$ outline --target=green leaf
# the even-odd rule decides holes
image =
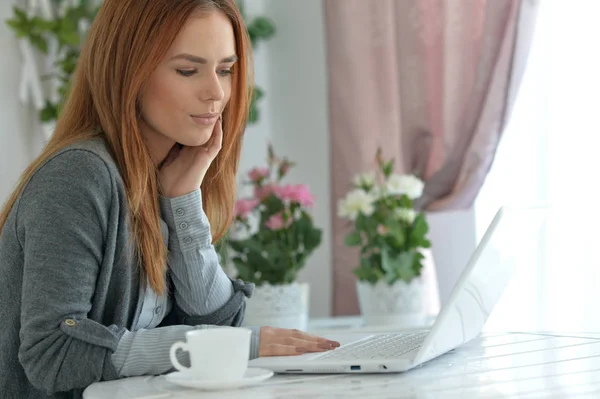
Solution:
[[[79,34],[76,30],[64,29],[59,32],[58,36],[61,43],[61,44],[71,46],[78,46],[80,43],[81,38]]]
[[[395,259],[393,259],[390,255],[389,251],[386,247],[381,250],[381,264],[383,271],[387,274],[393,274],[395,265],[394,264]]]
[[[253,274],[247,264],[241,259],[236,257],[237,258],[233,258],[234,265],[237,271],[240,278],[241,279],[245,281],[252,281],[253,279]]]
[[[400,199],[399,202],[399,207],[403,208],[407,208],[412,209],[413,207],[413,203],[412,201],[407,195],[403,194]]]
[[[67,58],[64,59],[57,62],[57,65],[61,67],[65,74],[72,75],[76,68],[77,59]]]
[[[263,200],[263,203],[267,209],[266,212],[267,217],[269,217],[280,212],[284,210],[285,205],[281,199],[275,195],[271,194]]]
[[[228,245],[236,252],[240,253],[244,253],[248,251],[253,251],[260,252],[262,249],[261,245],[252,237],[242,240],[236,240],[228,239]]]
[[[244,252],[245,248],[241,241],[229,240],[228,239],[228,244],[235,252],[242,253]]]
[[[386,242],[393,248],[400,248],[404,245],[405,241],[405,235],[403,227],[397,220],[392,219],[388,219],[386,226],[387,230],[388,228],[388,233],[385,238]]]
[[[40,111],[39,116],[40,120],[43,122],[49,122],[57,119],[58,115],[58,113],[57,106],[53,104],[46,100],[46,104],[44,108]]]
[[[417,277],[421,275],[421,271],[423,267],[422,261],[425,257],[424,256],[420,251],[415,251],[414,256],[412,268]]]
[[[376,283],[377,280],[374,275],[372,270],[362,267],[358,267],[353,270],[353,272],[357,278],[361,281],[365,281],[369,282]]]
[[[364,231],[370,233],[375,233],[378,225],[378,221],[371,217],[366,216],[361,213],[359,213],[356,220],[356,228],[359,230]]]
[[[13,19],[5,21],[7,22],[5,23],[14,31],[18,39],[28,36],[28,30],[20,21]]]
[[[353,270],[353,272],[359,280],[367,282],[374,284],[378,281],[384,278],[384,274],[378,267],[373,267],[369,259],[361,258],[360,265]]]
[[[413,251],[401,253],[396,259],[397,263],[395,270],[398,278],[408,283],[417,276],[413,268],[413,261],[415,254]]]
[[[46,41],[39,35],[32,34],[29,38],[33,46],[42,52],[42,53],[47,54],[48,50],[48,46]]]
[[[253,91],[253,98],[257,101],[264,97],[264,93],[265,94],[264,90],[257,86],[254,86]]]
[[[263,17],[257,17],[252,21],[248,27],[248,31],[254,38],[254,40],[265,40],[271,38],[275,33],[275,28],[274,24],[270,19]]]
[[[256,270],[263,267],[266,269],[277,270],[277,269],[271,260],[264,257],[261,253],[257,251],[252,250],[247,253],[248,266]]]
[[[309,254],[306,252],[297,252],[293,258],[294,260],[294,264],[296,265],[296,269],[299,270],[304,267],[304,266]]]
[[[249,108],[248,123],[256,123],[260,116],[260,114],[257,103],[264,95],[264,91],[255,85],[253,92]]]
[[[41,33],[50,32],[54,29],[55,25],[55,22],[50,20],[46,20],[42,18],[38,17],[34,17],[31,21],[32,25],[37,28],[37,30],[41,32]]]
[[[390,176],[392,174],[394,167],[394,159],[393,159],[388,162],[383,163],[382,167],[382,171],[384,175],[386,178]]]
[[[428,231],[428,226],[423,213],[419,213],[416,217],[414,222],[413,225],[413,235],[417,236],[422,237],[426,235]]]
[[[360,232],[355,230],[347,235],[346,236],[344,240],[344,244],[351,247],[354,246],[358,246],[362,244],[362,238]]]
[[[304,248],[307,253],[310,253],[316,249],[320,245],[322,238],[322,230],[315,228],[310,228],[307,233],[304,242]]]
[[[252,99],[249,109],[248,122],[248,123],[252,124],[257,122],[259,119],[260,114],[254,99]]]
[[[25,22],[23,21],[28,21],[28,18],[26,12],[22,9],[16,6],[14,6],[13,9],[14,13],[19,21]]]
[[[428,232],[428,225],[425,218],[424,214],[420,213],[416,217],[410,232],[409,242],[411,247],[415,248],[422,247],[426,248],[430,246],[430,243],[426,236]]]

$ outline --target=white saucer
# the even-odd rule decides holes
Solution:
[[[268,379],[274,375],[273,371],[260,368],[248,368],[245,373],[244,377],[238,380],[229,381],[202,380],[193,376],[188,372],[174,372],[166,375],[166,380],[177,385],[189,388],[211,391],[222,390],[235,389],[257,384]]]

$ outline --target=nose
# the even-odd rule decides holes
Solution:
[[[218,76],[217,73],[212,73],[205,77],[202,84],[201,96],[204,101],[221,101],[224,97],[224,91]]]

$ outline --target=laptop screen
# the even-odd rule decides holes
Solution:
[[[441,310],[432,329],[415,360],[421,362],[431,359],[457,347],[478,336],[482,330],[489,316],[501,297],[513,274],[515,267],[520,264],[519,260],[525,252],[537,247],[538,236],[546,216],[546,208],[500,208],[470,259],[453,290],[446,305]]]

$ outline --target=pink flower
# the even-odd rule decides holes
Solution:
[[[239,199],[235,205],[235,209],[234,213],[236,218],[238,217],[242,219],[246,219],[249,214],[253,211],[260,202],[258,199]]]
[[[266,221],[265,226],[270,229],[273,230],[279,230],[290,225],[292,221],[289,217],[286,224],[284,221],[282,213],[279,213],[272,216]]]
[[[280,189],[281,188],[274,184],[267,184],[267,185],[255,187],[254,191],[254,195],[257,199],[261,201],[266,198],[274,192],[277,196]]]
[[[281,200],[290,200],[290,202],[295,195],[296,188],[292,185],[284,185],[286,186],[278,187],[276,188],[275,193]]]
[[[302,206],[310,207],[314,205],[314,198],[310,192],[307,186],[303,184],[297,185],[287,185],[279,189],[276,194],[283,200],[287,200],[289,201],[298,203]]]
[[[295,194],[292,200],[301,204],[302,206],[311,207],[314,205],[314,198],[305,184],[298,184],[296,188]]]
[[[248,172],[248,175],[251,181],[256,183],[265,178],[269,176],[269,170],[270,169],[266,168],[255,167]]]

